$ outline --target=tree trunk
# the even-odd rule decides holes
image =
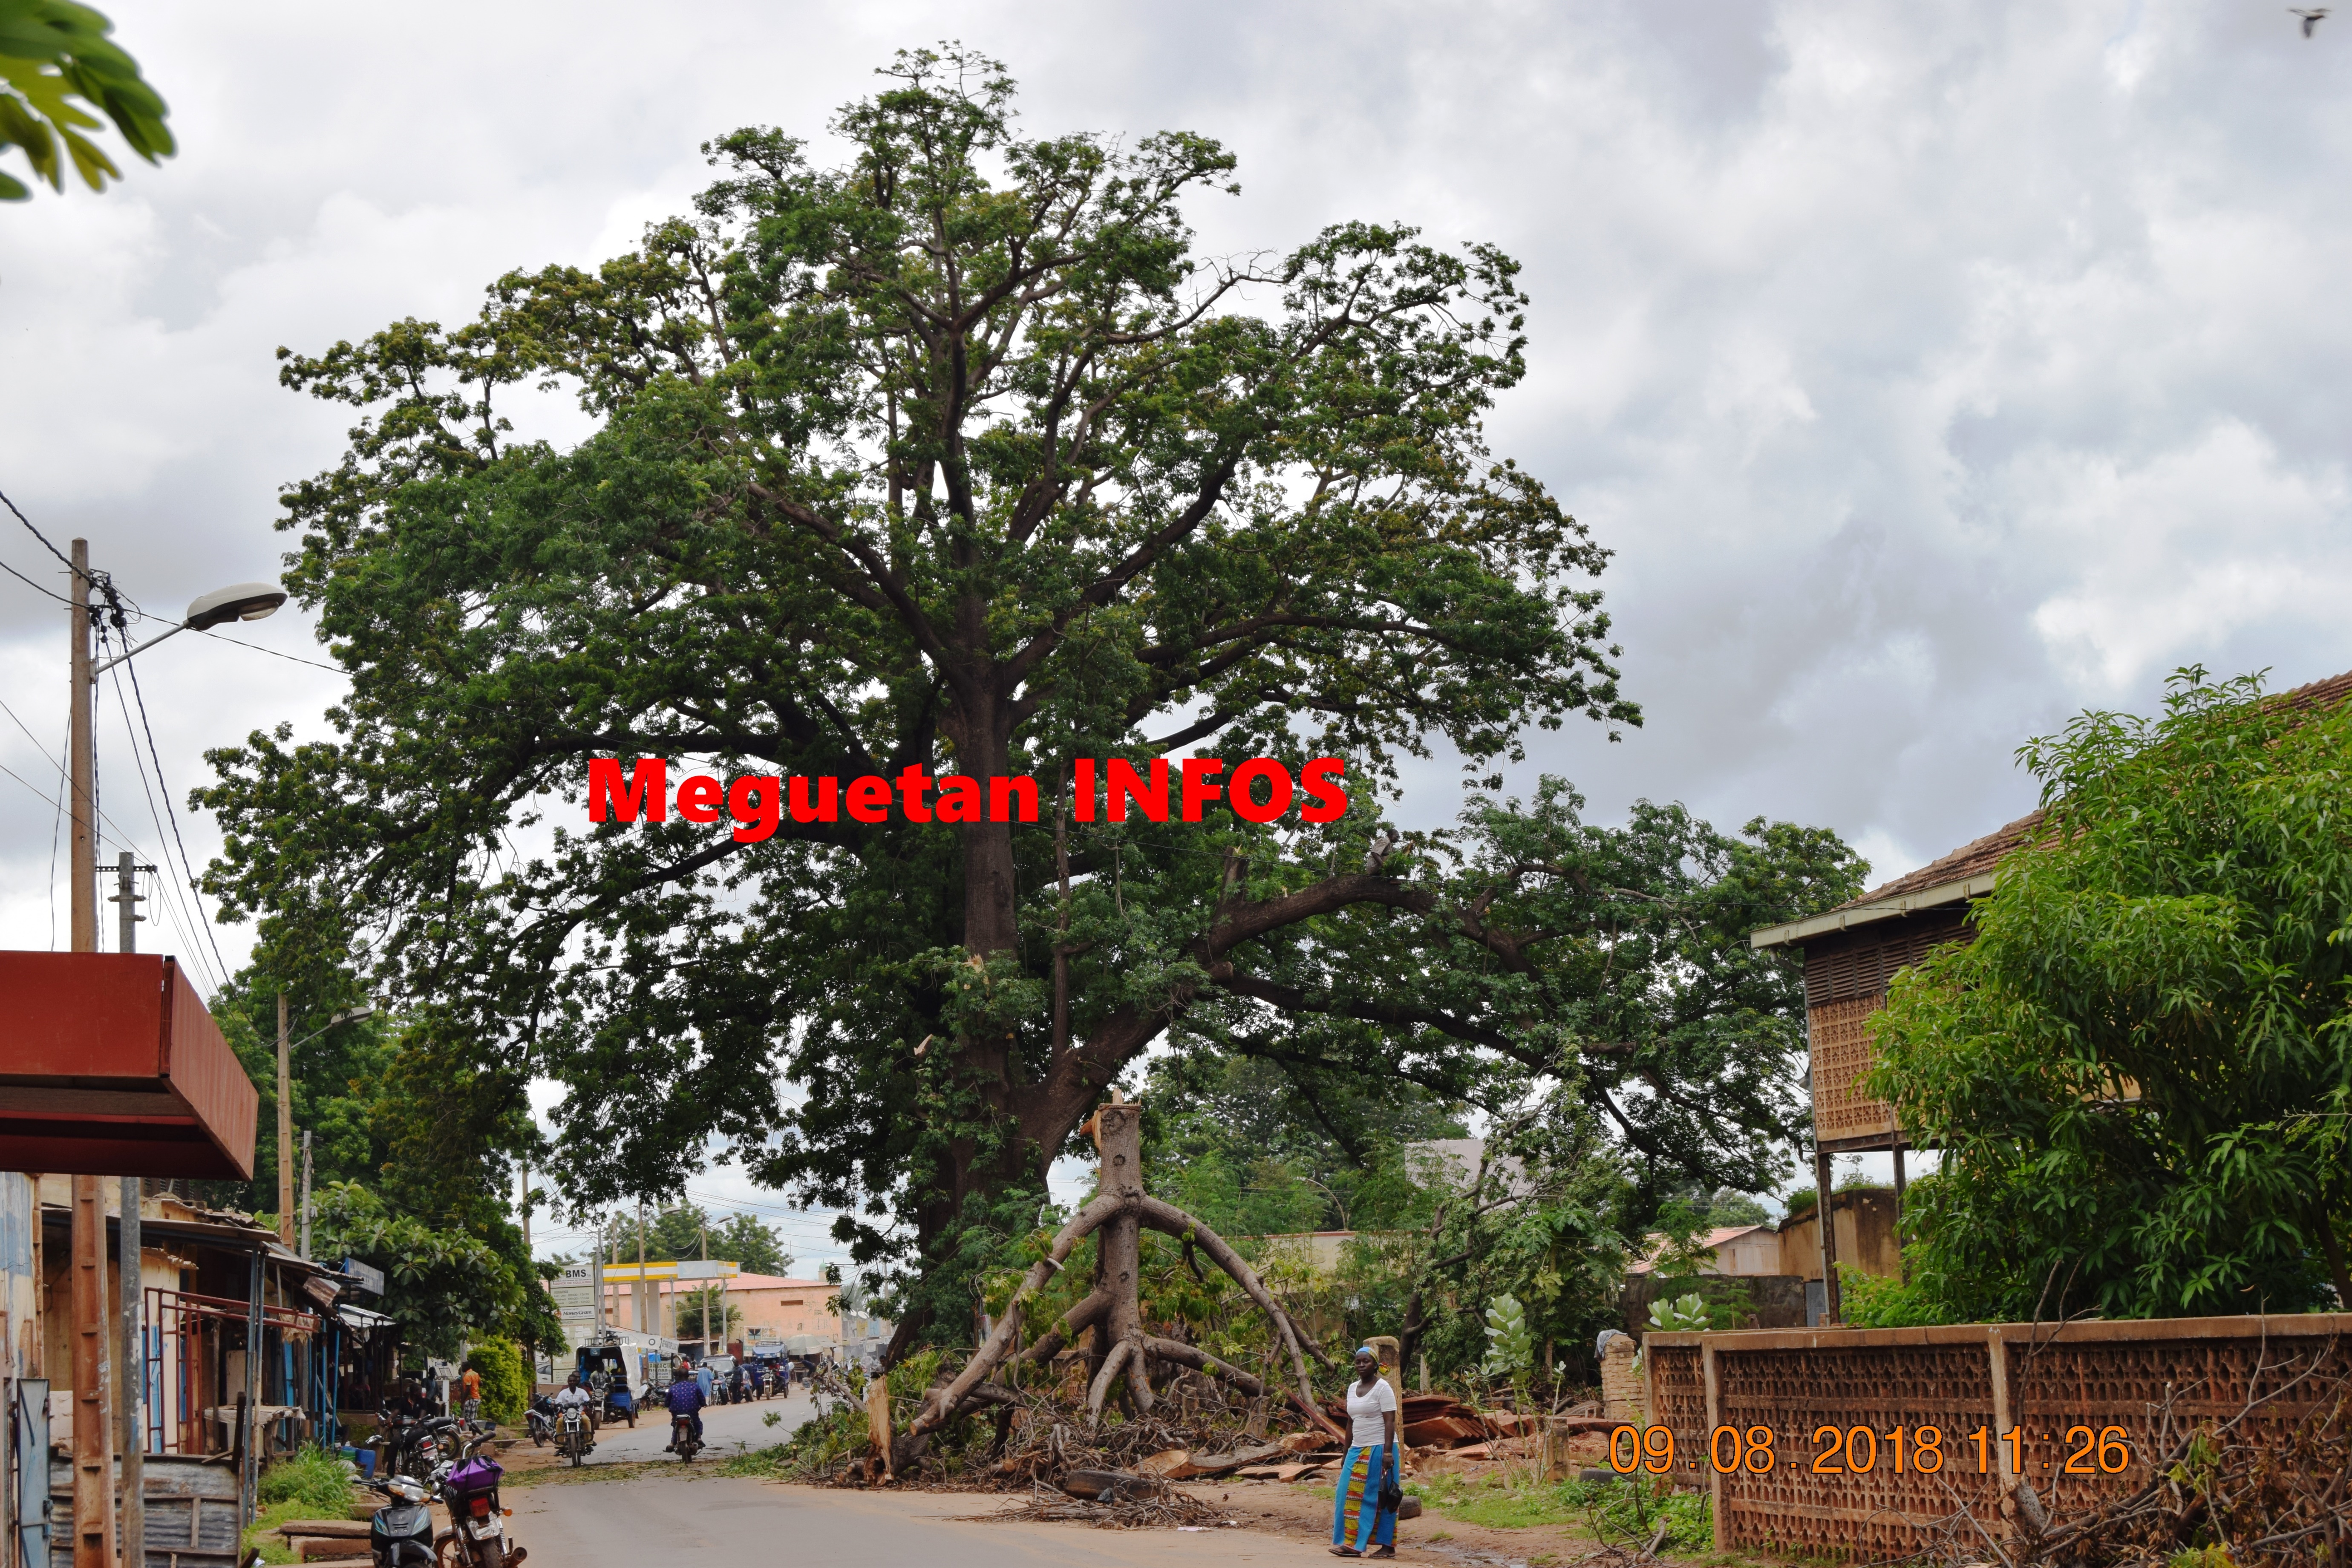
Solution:
[[[1116,1198],[1123,1206],[1097,1233],[1097,1289],[1108,1293],[1109,1308],[1092,1331],[1095,1353],[1089,1358],[1095,1382],[1100,1382],[1110,1349],[1122,1344],[1129,1347],[1124,1358],[1131,1410],[1148,1414],[1154,1403],[1144,1352],[1145,1334],[1139,1309],[1139,1227],[1138,1210],[1144,1196],[1140,1173],[1139,1105],[1131,1102],[1104,1106],[1096,1113],[1096,1140],[1100,1155],[1100,1194]]]

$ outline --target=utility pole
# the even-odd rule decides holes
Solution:
[[[637,1207],[637,1277],[633,1291],[635,1326],[639,1332],[647,1332],[647,1285],[646,1277],[646,1204],[641,1195]]]
[[[142,1330],[142,1182],[136,1176],[121,1177],[118,1265],[121,1321],[115,1388],[119,1421],[118,1446],[122,1457],[121,1483],[121,1551],[134,1567],[143,1563],[143,1398],[146,1361]],[[135,952],[138,897],[133,853],[122,850],[118,866],[118,952]]]
[[[277,1076],[278,1129],[277,1149],[278,1199],[278,1233],[281,1243],[290,1248],[294,1246],[293,1215],[294,1204],[289,1069],[289,1011],[287,994],[281,991],[278,994]]]
[[[143,1466],[145,1435],[142,1415],[146,1361],[142,1328],[143,1284],[141,1267],[142,1182],[138,1176],[121,1177],[120,1264],[121,1329],[117,1393],[120,1410],[120,1447],[122,1457],[121,1494],[122,1550],[133,1568],[144,1563]]]
[[[136,893],[136,874],[142,870],[152,872],[156,868],[136,866],[132,851],[126,849],[121,852],[118,868],[118,890],[109,900],[118,904],[118,952],[128,953],[135,951],[135,926],[145,919],[136,911],[136,906],[147,900]]]
[[[106,1221],[100,1176],[74,1175],[71,1227],[74,1394],[72,1434],[74,1489],[74,1568],[116,1568],[112,1437],[107,1386]],[[90,610],[88,542],[78,538],[71,546],[70,617],[69,788],[71,797],[70,946],[76,953],[98,951]]]

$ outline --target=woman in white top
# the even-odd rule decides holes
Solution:
[[[1368,1345],[1355,1352],[1356,1380],[1346,1389],[1346,1407],[1351,1422],[1351,1441],[1335,1493],[1332,1554],[1346,1557],[1394,1557],[1394,1510],[1381,1506],[1381,1493],[1397,1475],[1398,1401],[1393,1388],[1381,1377],[1377,1356]]]

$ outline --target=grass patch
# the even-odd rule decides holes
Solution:
[[[1663,1518],[1668,1526],[1664,1545],[1692,1551],[1713,1546],[1708,1500],[1704,1495],[1677,1493],[1660,1499],[1630,1480],[1508,1483],[1498,1478],[1441,1476],[1407,1483],[1406,1491],[1422,1498],[1424,1508],[1458,1521],[1490,1529],[1570,1528],[1608,1542],[1635,1538],[1644,1546]]]
[[[264,1564],[289,1564],[296,1561],[285,1538],[274,1532],[278,1524],[296,1520],[341,1520],[349,1518],[357,1492],[341,1457],[331,1451],[313,1444],[271,1465],[262,1473],[257,1489],[258,1511],[243,1542],[247,1552],[258,1548]]]
[[[729,1457],[717,1465],[716,1473],[722,1476],[769,1479],[781,1474],[789,1457],[786,1445],[777,1444],[765,1448],[742,1450]]]

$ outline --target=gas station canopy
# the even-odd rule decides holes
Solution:
[[[252,1174],[258,1099],[253,1084],[175,961],[159,954],[0,952],[0,1170],[60,1173],[246,1179]]]

